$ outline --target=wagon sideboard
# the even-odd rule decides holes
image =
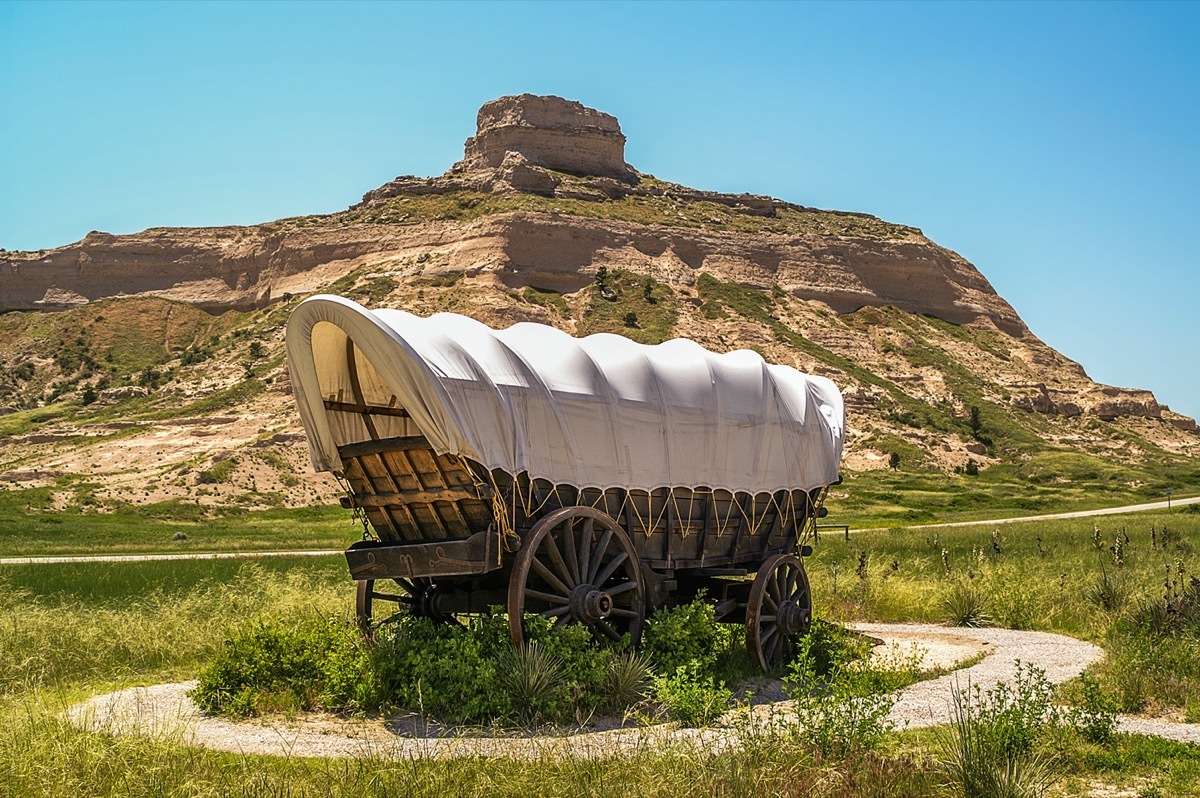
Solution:
[[[426,439],[414,436],[367,442],[344,447],[341,452],[348,489],[343,505],[361,510],[379,539],[354,545],[347,554],[355,579],[470,575],[495,570],[519,548],[522,533],[527,533],[541,516],[565,507],[588,506],[608,514],[632,538],[641,564],[656,571],[709,568],[761,562],[771,555],[791,550],[811,520],[823,515],[823,489],[752,494],[702,488],[662,488],[654,490],[592,489],[511,477],[503,472],[487,473],[482,467],[456,457],[435,454]]]

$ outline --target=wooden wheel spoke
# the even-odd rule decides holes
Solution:
[[[769,600],[773,601],[777,604],[783,600],[783,594],[777,582],[771,579],[766,585],[763,594],[764,600]]]
[[[596,577],[592,584],[599,588],[607,581],[628,558],[627,552],[621,552],[614,557]]]
[[[600,620],[596,622],[595,627],[612,640],[617,641],[621,640],[621,635],[604,620]]]
[[[784,637],[778,635],[773,637],[767,645],[767,662],[773,666],[778,664],[780,647]]]
[[[562,595],[570,595],[571,589],[564,584],[548,567],[535,557],[530,560],[530,566],[556,591]]]
[[[619,607],[614,607],[611,612],[612,617],[613,616],[630,619],[635,619],[640,617],[639,613],[633,610],[626,609]]]
[[[577,583],[563,558],[557,542],[552,531],[544,537],[545,548],[551,560],[561,574],[572,587]],[[570,593],[569,589],[562,592]]]
[[[616,596],[638,588],[638,582],[631,580],[604,591],[611,596]]]
[[[379,599],[396,602],[397,603],[402,603],[411,601],[412,597],[411,595],[400,595],[381,593],[373,591],[369,594],[372,600]]]
[[[544,611],[540,613],[542,616],[547,618],[569,616],[568,614],[570,610],[569,606],[562,606],[560,607],[556,607],[552,609]]]
[[[596,575],[601,566],[609,544],[613,536],[613,531],[606,528],[603,533],[599,542],[596,547],[592,557],[591,568],[587,576],[587,582],[594,585],[597,584]]]
[[[408,579],[402,578],[396,578],[392,580],[407,593],[410,595],[415,595],[420,591],[414,582]]]
[[[569,604],[570,599],[566,596],[539,591],[527,588],[525,594],[527,597],[541,600],[550,603],[564,605]]]
[[[578,550],[573,519],[568,521],[561,526],[565,553],[566,565],[573,585],[581,584],[581,573],[579,565]]]
[[[589,582],[592,574],[590,568],[590,562],[594,532],[594,519],[590,517],[586,517],[583,524],[579,552],[579,566],[580,582]]]
[[[802,562],[795,554],[781,553],[768,559],[761,565],[750,590],[747,609],[746,642],[749,653],[767,673],[778,666],[792,649],[795,635],[804,631],[811,606],[809,586]]]

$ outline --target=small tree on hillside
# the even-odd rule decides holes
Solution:
[[[888,465],[893,471],[898,470],[901,462],[901,458],[898,452],[893,451],[889,455]]]
[[[969,409],[969,423],[973,438],[978,440],[982,431],[982,424],[979,407],[972,405]]]

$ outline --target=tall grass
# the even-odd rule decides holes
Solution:
[[[117,579],[109,595],[72,596],[70,591],[49,589],[43,594],[0,580],[0,697],[64,684],[107,683],[173,676],[190,676],[198,664],[214,654],[231,626],[258,618],[320,614],[345,610],[349,603],[350,583],[341,570],[328,565],[278,572],[257,563],[240,565],[226,582],[200,576],[213,562],[170,563],[186,575],[187,588],[155,587],[137,595]],[[87,570],[117,572],[133,564],[114,563],[90,566]]]
[[[164,796],[257,796],[382,798],[388,796],[590,796],[598,798],[688,796],[791,796],[809,798],[852,798],[858,796],[938,796],[938,775],[923,767],[920,758],[864,753],[851,760],[825,759],[810,749],[794,746],[764,745],[717,755],[701,742],[634,751],[623,757],[572,757],[550,754],[532,761],[480,757],[439,760],[390,760],[364,746],[363,756],[352,759],[316,759],[249,756],[214,752],[185,745],[182,740],[113,736],[77,729],[59,719],[53,707],[27,707],[0,709],[0,797],[27,798],[74,796],[153,798]]]
[[[1110,517],[1037,521],[992,526],[864,530],[851,535],[849,543],[839,536],[822,537],[808,566],[819,610],[836,618],[870,618],[884,620],[948,621],[966,625],[986,619],[999,626],[1059,632],[1092,640],[1104,646],[1108,655],[1098,671],[1104,689],[1117,697],[1125,711],[1176,708],[1200,722],[1200,624],[1181,622],[1194,602],[1200,608],[1200,588],[1191,588],[1193,577],[1200,576],[1200,514],[1163,511]]]

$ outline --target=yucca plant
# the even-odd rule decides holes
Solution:
[[[1106,568],[1102,568],[1099,577],[1085,591],[1085,597],[1091,603],[1111,613],[1117,613],[1124,609],[1129,600],[1129,589],[1124,579],[1118,574],[1110,575]]]
[[[651,687],[652,677],[649,661],[644,657],[633,651],[626,651],[614,655],[607,667],[604,689],[604,699],[611,708],[622,709],[633,705],[646,697]]]
[[[556,718],[568,704],[567,683],[564,664],[560,658],[547,651],[541,643],[535,640],[519,648],[513,647],[501,661],[500,683],[508,694],[515,712],[522,721],[533,724]]]
[[[939,600],[939,606],[946,621],[952,625],[975,628],[989,626],[993,623],[988,607],[988,598],[984,590],[972,580],[955,580]]]

